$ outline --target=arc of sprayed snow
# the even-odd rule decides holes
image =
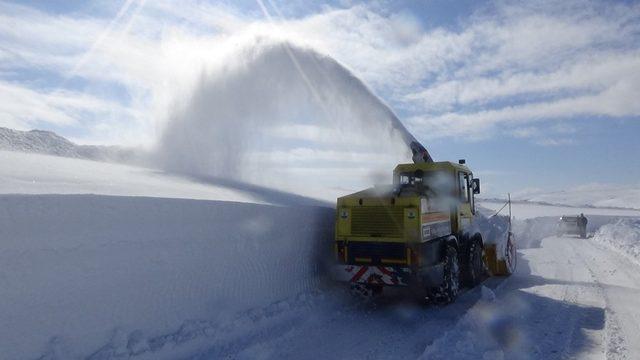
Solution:
[[[323,111],[327,113],[323,100],[313,84],[304,71],[297,58],[291,49],[289,42],[283,42],[283,46],[288,56],[305,84],[312,94],[314,98],[318,103]],[[271,26],[274,26],[274,20],[262,0],[255,0]],[[395,121],[399,125],[399,129],[401,132],[409,133],[399,121],[393,112],[387,108],[387,110]],[[280,18],[284,17],[277,7],[271,0],[266,0]]]
[[[142,10],[145,5],[147,1],[148,0],[139,0],[137,7],[133,10],[133,12],[125,26],[123,31],[121,37],[128,33],[135,19]]]
[[[327,114],[327,111],[324,106],[322,99],[312,83],[302,68],[293,52],[292,52],[288,43],[284,41],[283,45],[286,52],[303,81],[312,94],[314,98],[318,103],[323,111]],[[271,15],[262,0],[256,0],[263,13],[271,25],[273,26],[274,21]],[[272,2],[268,0],[270,4],[281,17],[283,17]]]
[[[391,118],[393,128],[399,132],[405,143],[409,148],[412,154],[412,160],[416,163],[428,163],[433,162],[433,159],[428,151],[403,124],[387,104],[383,104],[384,108],[389,114]],[[324,102],[300,65],[295,55],[291,50],[289,43],[284,42],[284,48],[299,74],[317,102],[320,104],[320,108],[326,113],[328,113],[324,106]],[[274,22],[272,17],[262,0],[255,0],[270,24],[274,27]],[[281,18],[282,16],[278,9],[271,0],[267,0],[272,7]]]
[[[89,49],[90,50],[86,51],[67,76],[68,78],[74,77],[76,74],[89,59],[98,48],[110,34],[115,26],[120,20],[127,12],[131,6],[136,0],[126,0],[114,18],[110,22],[106,28],[100,34],[96,40]]]

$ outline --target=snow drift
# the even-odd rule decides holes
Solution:
[[[619,219],[617,221],[601,226],[594,235],[594,240],[607,246],[623,254],[639,264],[640,264],[640,219]]]
[[[412,137],[389,108],[379,99],[353,74],[338,62],[311,49],[300,47],[288,42],[258,38],[234,49],[212,64],[207,64],[184,95],[176,91],[158,147],[158,160],[163,168],[185,174],[241,180],[331,199],[335,199],[336,187],[355,189],[372,185],[371,174],[380,171],[390,175],[392,167],[399,162],[408,161],[412,157],[404,141]],[[390,183],[389,176],[383,181]]]
[[[0,359],[35,358],[44,353],[64,350],[62,358],[84,358],[96,351],[120,332],[125,337],[151,337],[175,331],[188,319],[223,319],[240,311],[316,289],[321,277],[322,242],[332,236],[333,211],[329,208],[311,207],[286,207],[214,201],[84,195],[1,195],[0,200],[0,229],[4,245],[0,255],[0,324]]]

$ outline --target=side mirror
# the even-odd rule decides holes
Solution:
[[[480,194],[480,181],[478,178],[474,178],[473,180],[472,178],[472,186],[473,194]]]

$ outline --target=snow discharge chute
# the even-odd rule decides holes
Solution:
[[[423,145],[416,140],[409,142],[409,144],[412,154],[412,160],[416,163],[432,163],[433,161],[432,157]]]

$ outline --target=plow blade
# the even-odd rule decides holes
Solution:
[[[508,276],[514,273],[517,265],[517,258],[515,240],[513,234],[509,232],[506,244],[503,246],[499,246],[495,244],[485,244],[484,251],[485,249],[485,262],[491,276]]]

